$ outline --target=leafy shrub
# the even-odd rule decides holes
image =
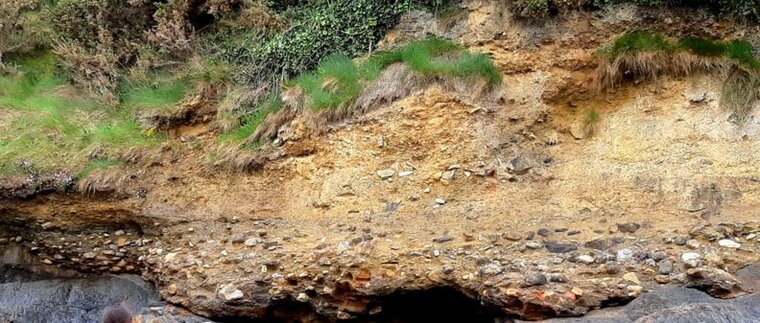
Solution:
[[[217,50],[217,58],[232,64],[240,64],[244,66],[243,71],[235,78],[243,83],[256,84],[271,82],[276,83],[294,76],[315,69],[321,60],[332,54],[342,54],[349,57],[354,57],[365,54],[370,51],[387,30],[396,24],[401,14],[415,6],[435,7],[445,5],[448,1],[438,0],[335,0],[333,1],[270,1],[268,6],[278,13],[278,17],[285,17],[289,22],[289,26],[283,30],[244,29],[231,27],[221,31],[210,41]]]
[[[23,22],[22,14],[26,11],[36,8],[36,2],[32,0],[5,0],[0,3],[0,73],[4,73],[6,68],[3,63],[3,55],[9,53],[15,52],[20,48],[27,47],[27,43],[33,41],[25,35],[22,28],[19,25]]]
[[[760,0],[702,0],[698,1],[682,0],[518,0],[513,2],[511,9],[517,16],[524,17],[540,17],[565,10],[585,8],[599,8],[606,5],[618,3],[631,3],[644,6],[664,6],[706,7],[719,14],[739,20],[756,21],[760,21]]]

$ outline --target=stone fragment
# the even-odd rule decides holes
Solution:
[[[582,255],[578,257],[577,256],[576,260],[581,263],[587,264],[591,264],[595,261],[594,257],[593,257],[589,255]]]
[[[733,249],[737,249],[741,247],[741,244],[738,243],[730,239],[723,239],[718,241],[718,244],[723,247]]]
[[[257,245],[263,242],[263,240],[259,238],[253,237],[255,238],[250,238],[246,240],[245,239],[244,245],[248,247],[252,247]]]
[[[478,273],[482,276],[494,276],[500,274],[503,270],[499,264],[495,263],[490,263],[481,267],[478,271]]]
[[[617,252],[616,257],[617,261],[621,262],[625,262],[632,258],[634,254],[634,251],[628,248],[624,248],[622,249],[621,249]]]
[[[673,272],[674,266],[671,260],[662,260],[658,265],[658,273],[662,275],[669,275]]]
[[[634,233],[639,230],[642,226],[638,223],[634,222],[631,222],[627,223],[622,223],[617,225],[619,231],[625,233]]]
[[[244,296],[243,292],[236,287],[235,285],[231,284],[227,284],[222,286],[219,290],[219,294],[227,301],[232,301],[242,299]]]
[[[395,175],[395,170],[391,169],[385,169],[377,171],[377,175],[383,180],[389,179]]]
[[[560,243],[552,241],[549,241],[544,244],[545,247],[549,252],[554,253],[566,253],[577,250],[578,249],[577,245],[570,243]]]
[[[547,283],[547,279],[545,275],[540,272],[533,271],[526,273],[523,282],[522,287],[528,287],[545,285]]]
[[[700,254],[692,252],[682,253],[681,259],[683,263],[690,267],[697,267],[699,264],[702,257]]]
[[[519,156],[509,161],[508,167],[511,172],[516,175],[523,175],[527,173],[533,166],[531,162],[526,158],[522,156]]]
[[[307,294],[302,292],[303,293],[299,293],[296,299],[297,301],[305,303],[309,302],[311,299]]]
[[[622,278],[627,281],[635,284],[640,285],[641,283],[636,274],[632,272],[630,272],[625,274],[624,274]]]

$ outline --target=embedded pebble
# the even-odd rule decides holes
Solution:
[[[719,240],[718,243],[719,245],[726,248],[737,249],[741,247],[741,244],[738,243],[730,239],[721,239],[723,240]]]

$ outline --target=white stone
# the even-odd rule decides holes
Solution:
[[[250,247],[255,246],[263,241],[259,238],[248,238],[250,239],[245,240],[244,245]]]
[[[388,179],[394,176],[395,174],[395,170],[391,169],[385,169],[383,170],[377,171],[377,175],[383,180]]]
[[[404,177],[409,176],[414,174],[414,171],[403,171],[399,172],[398,176],[400,177]]]
[[[174,259],[177,255],[177,253],[176,252],[172,252],[165,255],[167,256],[164,257],[164,261],[168,262]]]
[[[590,264],[594,262],[594,257],[593,257],[589,255],[582,255],[578,257],[577,256],[577,260],[582,263],[586,264]]]
[[[741,244],[738,243],[730,239],[721,239],[723,240],[719,240],[718,244],[723,247],[734,249],[737,249],[741,247]]]
[[[228,284],[220,287],[219,294],[227,301],[231,301],[240,299],[244,297],[244,295],[242,291],[238,289],[232,284]]]
[[[443,205],[447,202],[442,198],[436,198],[435,200],[435,204],[436,203],[440,205]]]
[[[682,253],[681,259],[684,263],[691,267],[697,267],[702,257],[700,254],[692,252]]]
[[[297,301],[307,303],[305,302],[309,302],[311,299],[307,294],[302,292],[303,293],[299,293],[296,299]]]
[[[617,261],[621,262],[625,262],[632,257],[634,253],[631,249],[625,248],[618,251],[616,257]]]

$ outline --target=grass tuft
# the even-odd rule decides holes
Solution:
[[[386,69],[395,64],[403,64],[411,71],[424,76],[466,78],[482,78],[490,88],[501,83],[501,74],[486,55],[469,53],[453,43],[439,38],[430,38],[425,40],[414,42],[397,50],[376,53],[357,63],[345,55],[337,54],[329,56],[322,60],[315,71],[303,74],[284,83],[284,87],[290,89],[288,93],[297,93],[296,97],[303,98],[303,107],[317,113],[328,121],[336,121],[358,113],[364,112],[371,103],[363,101],[357,105],[357,100],[379,76]],[[245,117],[240,127],[222,134],[222,141],[228,142],[257,141],[261,138],[269,138],[276,134],[278,128],[295,117],[292,111],[281,111],[282,101],[274,108],[259,108],[252,114]],[[302,104],[295,104],[299,110]],[[381,95],[387,99],[390,95]],[[405,83],[400,78],[398,82]]]
[[[190,82],[184,79],[160,79],[147,84],[127,85],[122,94],[122,105],[127,108],[132,109],[157,109],[171,107],[181,101],[189,90],[190,86]]]
[[[602,53],[604,55],[611,61],[620,56],[626,54],[630,54],[647,51],[652,52],[670,52],[674,50],[674,47],[667,41],[663,35],[646,31],[632,31],[634,32],[627,33],[619,37],[607,48],[603,48]]]
[[[101,169],[106,169],[111,167],[123,165],[124,163],[120,161],[113,159],[104,158],[92,160],[83,168],[79,171],[75,177],[77,179],[81,179],[85,178],[94,171]]]
[[[743,40],[724,41],[698,38],[685,38],[674,42],[659,34],[642,31],[634,31],[621,36],[609,46],[602,49],[599,53],[608,61],[599,65],[596,81],[598,90],[612,88],[628,78],[636,78],[653,80],[662,74],[678,76],[687,76],[697,73],[724,71],[728,75],[723,87],[721,105],[734,112],[739,120],[744,120],[749,114],[754,102],[760,98],[760,61],[755,57],[752,44]]]

